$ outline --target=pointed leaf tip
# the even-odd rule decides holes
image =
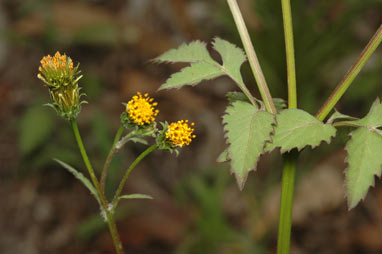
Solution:
[[[249,171],[256,169],[257,162],[260,156],[264,151],[265,142],[270,139],[270,135],[273,129],[274,118],[272,114],[264,111],[260,111],[250,103],[241,101],[237,101],[227,108],[226,113],[223,118],[224,129],[226,132],[226,138],[229,144],[228,151],[231,158],[231,170],[235,175],[240,190],[243,190]]]

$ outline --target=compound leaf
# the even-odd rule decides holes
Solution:
[[[272,114],[264,111],[259,111],[256,107],[249,103],[241,101],[237,101],[227,108],[226,113],[223,118],[223,122],[225,125],[226,137],[229,144],[228,150],[229,156],[231,159],[231,170],[235,175],[240,189],[243,189],[249,171],[256,169],[256,164],[260,156],[264,151],[265,142],[270,139],[270,135],[273,129],[274,117]]]
[[[199,62],[193,63],[189,66],[184,68],[178,72],[174,74],[167,80],[165,84],[161,85],[160,90],[162,89],[179,88],[185,85],[195,85],[199,83],[203,80],[209,80],[220,76],[224,74],[219,68],[206,62]]]
[[[313,116],[303,110],[295,109],[287,109],[276,115],[276,120],[277,124],[275,127],[275,131],[272,137],[272,142],[267,144],[265,150],[270,151],[280,146],[282,154],[295,148],[299,150],[309,145],[313,147],[313,148],[317,146],[323,141],[330,142],[331,137],[335,136],[336,130],[334,127],[329,124],[324,124]]]
[[[170,63],[182,62],[186,63],[202,61],[212,61],[214,60],[210,57],[209,53],[206,48],[206,44],[203,42],[197,40],[197,41],[190,42],[189,44],[183,44],[176,49],[172,49],[164,53],[158,57],[154,59],[154,62],[172,62]]]
[[[228,75],[232,77],[238,84],[240,84],[244,85],[243,82],[241,75],[240,70],[241,65],[246,61],[246,56],[242,49],[241,49],[230,43],[229,42],[219,38],[215,38],[214,42],[213,43],[214,49],[221,55],[223,63],[223,67],[226,71]]]

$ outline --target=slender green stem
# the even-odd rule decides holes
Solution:
[[[113,142],[112,147],[108,155],[103,168],[101,176],[100,185],[102,192],[104,192],[105,188],[105,184],[108,170],[109,168],[114,155],[115,154],[117,149],[115,148],[116,144],[119,140],[124,130],[124,126],[122,125],[121,125],[118,130],[116,134]]]
[[[297,108],[297,98],[296,83],[295,60],[294,48],[293,31],[292,19],[291,10],[290,0],[281,0],[283,17],[284,29],[285,42],[286,50],[287,72],[288,86],[288,108]]]
[[[290,240],[291,236],[292,216],[292,211],[293,199],[295,176],[296,168],[298,153],[296,150],[284,155],[284,163],[282,179],[281,201],[280,204],[280,214],[278,234],[277,254],[290,254]]]
[[[242,41],[244,48],[248,58],[249,63],[258,86],[262,99],[263,99],[266,110],[271,113],[276,114],[276,110],[268,87],[260,65],[252,43],[247,29],[241,13],[236,0],[227,0],[230,9],[233,16],[234,20]]]
[[[336,122],[332,124],[335,127],[353,127],[357,128],[362,126],[362,125],[355,123],[353,122],[355,121],[338,121],[340,122]]]
[[[362,52],[359,57],[333,92],[324,104],[319,111],[316,116],[319,120],[323,121],[330,112],[346,91],[359,73],[365,64],[382,41],[382,24],[367,45]]]
[[[120,183],[113,200],[112,202],[111,211],[114,211],[119,201],[119,198],[127,180],[130,174],[139,162],[149,154],[153,151],[158,148],[158,145],[156,143],[148,148],[138,156],[135,160],[126,171],[124,176]]]
[[[109,228],[117,254],[122,254],[124,253],[120,238],[117,229],[113,215],[108,208],[108,202],[105,196],[101,190],[99,183],[89,159],[82,141],[78,127],[77,122],[74,118],[71,122],[72,126],[78,146],[83,159],[92,181],[97,191],[100,198],[101,205],[107,221]]]

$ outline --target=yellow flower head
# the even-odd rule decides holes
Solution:
[[[63,70],[68,69],[72,71],[73,69],[73,64],[72,60],[65,55],[66,54],[62,55],[58,52],[56,52],[56,53],[52,58],[50,55],[43,57],[44,58],[40,61],[41,65],[39,68],[39,71],[42,72],[44,68],[44,70],[54,69],[59,70]]]
[[[128,113],[130,120],[136,124],[141,126],[146,124],[150,124],[155,121],[155,117],[159,112],[160,111],[154,108],[159,104],[157,102],[153,102],[153,99],[149,97],[147,93],[143,95],[139,92],[138,91],[137,95],[133,96],[131,100],[127,103],[126,108],[126,112]]]
[[[166,138],[170,141],[172,145],[180,147],[187,145],[191,144],[189,143],[197,136],[192,134],[194,130],[195,129],[191,128],[194,124],[195,123],[188,124],[188,120],[182,120],[175,123],[171,123],[168,127],[166,134]]]
[[[41,64],[38,69],[40,73],[36,76],[45,83],[45,85],[51,89],[58,89],[64,86],[73,86],[77,85],[78,81],[82,76],[79,76],[80,72],[78,69],[78,65],[75,67],[73,67],[73,62],[70,57],[68,57],[64,54],[62,55],[57,51],[53,57],[49,55],[42,58],[40,62]]]

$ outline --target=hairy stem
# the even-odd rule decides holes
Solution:
[[[335,89],[324,104],[319,111],[316,116],[319,120],[323,121],[330,112],[346,91],[359,73],[365,64],[382,41],[382,24],[367,45],[361,53],[359,57],[347,73],[343,79]]]
[[[105,196],[101,190],[99,183],[89,159],[82,141],[78,127],[77,122],[74,118],[71,122],[74,133],[78,146],[86,167],[89,173],[91,179],[100,197],[100,200],[103,212],[104,212],[113,241],[117,254],[124,254],[123,248],[121,242],[117,229],[113,215],[108,208],[108,202]]]
[[[241,13],[236,0],[227,0],[230,9],[233,16],[234,20],[242,41],[244,48],[248,58],[249,63],[256,81],[262,98],[267,111],[273,114],[276,114],[276,110],[268,87],[260,65],[252,43]]]
[[[119,140],[124,130],[124,129],[123,125],[121,125],[118,130],[115,137],[113,142],[112,147],[108,155],[106,160],[102,171],[100,183],[100,187],[103,193],[104,193],[107,174],[109,168],[114,155],[115,154],[117,150],[115,146],[116,146],[116,144]]]
[[[135,160],[126,171],[125,174],[122,179],[117,190],[113,200],[112,202],[111,211],[114,211],[119,202],[119,198],[127,180],[129,176],[138,163],[149,154],[153,151],[158,148],[158,145],[156,143],[148,148],[138,156]]]
[[[292,216],[293,197],[294,191],[295,176],[298,153],[295,149],[289,153],[284,155],[284,162],[282,178],[281,203],[280,201],[280,213],[278,233],[277,254],[290,254],[290,240],[291,236]]]
[[[296,83],[295,60],[294,48],[293,31],[292,18],[291,11],[290,0],[281,0],[283,17],[284,29],[285,42],[286,50],[287,72],[288,86],[288,108],[297,108],[297,98]]]

